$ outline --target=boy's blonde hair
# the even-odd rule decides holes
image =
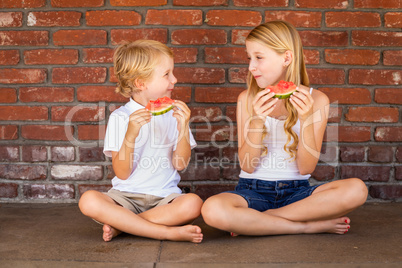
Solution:
[[[116,92],[128,98],[139,91],[135,83],[136,80],[145,81],[149,80],[152,76],[154,70],[160,59],[160,56],[164,55],[173,58],[173,53],[169,47],[157,41],[151,40],[139,40],[121,45],[115,50],[113,59],[114,67],[114,71],[118,81]]]
[[[296,86],[303,85],[309,87],[309,80],[305,65],[302,43],[299,34],[293,25],[285,21],[270,21],[254,28],[247,37],[245,41],[254,41],[266,46],[273,50],[280,55],[284,54],[287,51],[291,51],[293,55],[293,58],[290,64],[287,68],[284,80],[293,82]],[[284,129],[287,136],[287,141],[283,149],[290,154],[293,159],[296,155],[297,147],[299,139],[297,135],[292,129],[298,119],[297,111],[290,102],[287,98],[284,103],[289,115],[284,124]],[[247,79],[248,92],[247,96],[249,101],[252,100],[257,93],[263,89],[258,86],[253,76],[249,71]],[[264,132],[263,139],[267,133],[267,131],[264,126]],[[266,147],[263,151],[263,155],[267,154]],[[288,145],[293,137],[293,143],[288,146]],[[252,110],[248,112],[252,115]]]

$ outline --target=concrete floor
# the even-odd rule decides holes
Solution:
[[[349,215],[352,221],[352,227],[346,235],[321,234],[311,235],[290,235],[259,237],[230,237],[228,233],[208,227],[200,218],[195,221],[203,230],[205,240],[200,244],[181,242],[158,241],[124,234],[107,243],[102,240],[101,226],[81,214],[76,204],[0,204],[0,267],[135,267],[155,267],[159,268],[184,267],[196,268],[201,267],[252,267],[339,267],[371,267],[375,268],[402,267],[402,203],[369,203]]]

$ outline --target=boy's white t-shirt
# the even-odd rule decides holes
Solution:
[[[181,193],[181,189],[177,186],[180,180],[180,176],[172,164],[172,155],[176,147],[178,139],[177,120],[172,116],[173,110],[158,116],[152,116],[151,121],[141,127],[138,137],[136,138],[133,159],[133,170],[128,179],[122,180],[115,176],[112,180],[113,188],[125,192],[147,194],[163,197],[165,197],[173,193]],[[129,116],[134,112],[145,107],[130,98],[130,101],[125,105],[114,111],[110,116],[107,127],[103,151],[106,156],[111,157],[113,151],[119,151],[123,143],[128,126],[129,120]],[[192,149],[197,145],[190,130],[190,145]]]

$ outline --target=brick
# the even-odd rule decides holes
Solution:
[[[52,74],[52,82],[56,84],[75,84],[96,83],[104,83],[106,80],[106,74],[107,70],[103,67],[76,67],[72,68],[54,68]]]
[[[18,64],[20,60],[19,51],[17,50],[0,50],[0,65],[7,65],[9,66]]]
[[[237,45],[245,45],[245,41],[248,35],[251,31],[252,30],[241,30],[233,29],[232,32],[232,38],[231,40],[232,44]]]
[[[23,15],[22,12],[0,12],[0,27],[21,27],[22,25],[22,19]]]
[[[203,25],[202,10],[148,10],[146,15],[145,22],[146,25],[190,25],[188,26],[195,25]]]
[[[351,107],[345,117],[346,121],[357,122],[371,122],[390,123],[399,121],[399,108],[377,107]]]
[[[177,63],[196,63],[197,61],[198,53],[198,49],[194,47],[183,48],[179,48],[175,47],[176,48],[171,48],[173,52],[174,56],[174,62]]]
[[[218,180],[220,176],[220,170],[219,166],[213,166],[209,164],[197,163],[193,164],[189,164],[187,168],[183,171],[180,174],[183,182],[184,181],[201,181],[208,180],[206,181],[214,180]]]
[[[225,82],[225,70],[222,68],[208,68],[186,67],[176,67],[174,70],[174,74],[180,83],[184,83],[207,84],[221,84]]]
[[[28,13],[27,22],[27,26],[44,27],[63,27],[80,26],[80,20],[82,15],[81,12],[69,11],[51,11],[47,12],[32,12]]]
[[[376,70],[370,69],[350,69],[349,72],[349,83],[352,84],[375,85],[400,85],[402,80],[402,70],[380,70],[374,69]]]
[[[202,125],[196,126],[196,132],[195,139],[198,141],[209,141],[213,142],[228,141],[237,141],[237,130],[235,126],[233,125],[230,126],[226,125],[210,125],[206,126]]]
[[[24,184],[23,187],[23,193],[25,198],[30,199],[75,199],[75,192],[74,185],[70,184]]]
[[[52,146],[51,149],[51,161],[54,162],[65,162],[74,161],[75,159],[75,148],[70,146]]]
[[[0,146],[0,161],[4,162],[15,161],[19,161],[19,147],[17,146]]]
[[[296,0],[295,3],[295,7],[300,8],[326,8],[341,9],[345,9],[348,7],[349,3],[348,1],[338,0],[328,0],[324,1],[318,0]]]
[[[0,88],[0,103],[15,103],[17,100],[16,90],[13,88]]]
[[[141,0],[110,0],[110,4],[113,6],[162,6],[167,4],[167,0],[149,0],[145,1]]]
[[[18,139],[19,135],[18,134],[18,126],[12,125],[0,125],[0,140],[13,140]]]
[[[236,106],[227,106],[226,109],[226,117],[230,123],[229,119],[230,120],[233,122],[236,122],[237,121],[236,114]]]
[[[320,62],[320,52],[317,50],[312,50],[304,49],[304,54],[305,64],[310,65],[318,65]]]
[[[240,64],[246,64],[248,63],[248,59],[246,51],[246,49],[242,47],[243,48],[237,47],[206,47],[205,50],[205,63],[217,63]]]
[[[218,148],[214,146],[197,146],[197,147],[192,150],[194,150],[193,155],[193,160],[194,164],[191,165],[202,165],[202,163],[209,163],[211,164],[216,163],[220,160],[219,155],[219,148]],[[219,176],[219,173],[216,175]]]
[[[370,50],[344,49],[325,49],[325,58],[326,62],[333,64],[354,65],[378,65],[380,58],[380,51]]]
[[[128,42],[133,41],[140,39],[148,39],[158,41],[166,44],[167,42],[167,29],[159,29],[152,28],[148,29],[112,29],[111,32],[111,39],[112,45],[118,45],[124,42]]]
[[[376,89],[375,90],[375,100],[377,103],[396,104],[402,104],[402,88],[378,88]]]
[[[110,82],[114,83],[118,83],[119,82],[116,76],[114,71],[114,67],[110,67],[109,69],[110,77]]]
[[[105,157],[103,153],[103,147],[94,147],[88,148],[84,147],[80,147],[79,150],[79,161],[82,162],[94,162],[105,161]]]
[[[43,106],[0,106],[0,120],[8,120],[15,121],[19,120],[34,121],[38,121],[47,120],[48,118],[48,108]]]
[[[0,46],[47,46],[48,44],[49,38],[48,34],[49,35],[48,31],[0,31]]]
[[[77,100],[83,102],[99,102],[103,101],[110,102],[128,102],[128,99],[124,97],[120,94],[115,92],[116,87],[114,86],[82,86],[77,88]]]
[[[220,183],[218,184],[203,184],[195,185],[194,193],[201,197],[204,200],[214,195],[227,191],[232,191],[235,189],[236,183]]]
[[[0,69],[0,85],[1,83],[8,84],[30,84],[43,83],[46,81],[47,73],[46,69]]]
[[[383,61],[384,65],[402,65],[402,50],[389,50],[383,52]]]
[[[100,7],[104,6],[104,0],[51,0],[51,3],[52,7]]]
[[[226,165],[222,167],[222,179],[230,181],[231,180],[237,181],[239,179],[239,175],[241,170],[240,166],[237,164],[231,165]],[[225,160],[224,158],[223,160]]]
[[[393,160],[393,151],[392,147],[382,146],[371,146],[369,149],[368,160],[372,162],[378,162],[382,163],[387,162],[392,162]]]
[[[237,146],[228,146],[222,149],[222,157],[226,159],[230,162],[238,162],[238,150]]]
[[[364,162],[365,160],[365,148],[361,146],[344,146],[340,147],[340,160],[343,162]]]
[[[311,177],[318,181],[330,181],[334,179],[335,177],[335,167],[328,165],[317,165],[315,169],[311,175]]]
[[[321,12],[301,11],[281,11],[271,10],[269,11],[265,11],[265,22],[276,20],[284,20],[289,22],[296,27],[311,28],[321,28],[321,20],[322,16]]]
[[[401,142],[402,140],[402,127],[377,127],[375,131],[375,140],[381,142]]]
[[[176,6],[228,6],[228,0],[173,0],[173,5]]]
[[[246,80],[248,72],[248,68],[243,68],[233,67],[229,69],[229,82],[232,83],[246,83]]]
[[[171,37],[171,43],[174,45],[208,45],[227,44],[227,35],[224,30],[214,29],[181,29],[179,30],[173,30]]]
[[[74,88],[70,87],[22,87],[19,91],[19,100],[22,102],[72,102],[74,99]]]
[[[327,126],[327,128],[324,137],[324,141],[329,142],[333,141],[340,142],[366,142],[371,140],[371,129],[370,127],[360,126]]]
[[[89,26],[128,26],[139,25],[141,22],[141,15],[135,11],[121,10],[99,10],[95,11],[86,11],[86,24]]]
[[[402,147],[397,147],[396,154],[396,158],[398,162],[402,162]]]
[[[105,193],[109,191],[112,187],[112,185],[111,184],[107,185],[101,185],[95,184],[97,185],[89,184],[82,184],[78,186],[79,197],[80,196],[82,196],[82,194],[89,190],[95,190],[99,192],[103,192]]]
[[[327,85],[331,84],[336,85],[341,85],[345,83],[345,71],[342,69],[328,69],[308,68],[307,71],[310,81],[311,84],[320,84]]]
[[[59,30],[53,34],[53,43],[57,46],[80,46],[101,45],[107,45],[107,32],[103,30]]]
[[[385,182],[389,181],[390,175],[391,167],[385,166],[353,166],[347,165],[349,166],[341,166],[341,179],[354,178],[358,178],[364,181],[372,181]]]
[[[46,4],[46,0],[2,0],[0,3],[0,8],[33,8],[44,7]]]
[[[81,140],[104,140],[106,131],[106,125],[79,125],[78,128],[78,139]]]
[[[371,185],[369,188],[369,195],[373,198],[378,198],[384,200],[393,200],[400,199],[402,196],[402,185]]]
[[[191,100],[191,87],[178,87],[176,86],[172,92],[172,97],[173,99],[177,99],[182,101],[186,103],[189,103]]]
[[[114,49],[110,48],[84,48],[82,49],[83,55],[83,62],[86,63],[112,63],[113,59]]]
[[[204,123],[209,122],[217,122],[221,120],[222,112],[222,110],[218,107],[192,107],[194,106],[190,107],[191,112],[191,116],[190,121],[192,123],[200,122]]]
[[[385,9],[402,8],[402,2],[399,0],[354,0],[354,7],[357,8],[381,8]]]
[[[234,0],[233,2],[235,6],[244,7],[288,7],[288,0],[258,0],[260,1],[252,0]]]
[[[340,107],[331,107],[329,108],[328,119],[328,123],[339,123],[341,122],[342,112],[342,108]]]
[[[396,166],[395,169],[395,178],[396,180],[401,181],[402,179],[402,166]]]
[[[245,27],[257,26],[261,23],[262,19],[260,12],[253,11],[239,10],[211,10],[206,13],[206,24],[213,26],[247,26]]]
[[[12,183],[0,183],[0,198],[14,198],[18,197],[18,184]]]
[[[101,121],[105,119],[105,107],[93,106],[86,106],[79,105],[75,106],[55,106],[51,107],[51,120],[54,121],[77,122],[96,122]]]
[[[21,128],[21,136],[26,139],[33,140],[57,141],[67,141],[73,139],[72,135],[74,131],[73,127],[64,126],[48,125],[22,125]]]
[[[236,103],[237,101],[238,96],[241,92],[245,90],[244,87],[196,87],[195,90],[195,101],[198,102],[222,103]]]
[[[37,50],[30,50],[24,51],[24,63],[27,65],[57,65],[74,64],[78,64],[78,50],[72,49],[41,49]]]
[[[352,46],[365,46],[384,47],[388,47],[399,46],[402,42],[402,35],[398,32],[375,31],[361,31],[357,30],[352,32]]]
[[[348,45],[348,33],[345,31],[324,31],[326,32],[320,31],[298,31],[304,47],[311,47],[309,46],[316,47],[344,47]]]
[[[53,180],[72,180],[76,181],[83,180],[87,181],[88,180],[95,180],[95,181],[103,179],[103,170],[102,166],[77,165],[53,165],[51,168],[51,176]]]
[[[330,100],[330,103],[347,104],[370,104],[371,102],[371,95],[370,91],[366,88],[319,88],[319,90],[326,94]]]
[[[399,12],[389,12],[384,15],[384,26],[388,28],[402,28],[402,24],[401,13]]]
[[[47,167],[43,165],[25,165],[1,164],[0,167],[0,177],[4,179],[19,180],[45,180],[47,177]]]
[[[337,27],[342,28],[349,27],[353,28],[376,27],[381,27],[381,18],[379,13],[367,12],[325,12],[325,22],[327,27]]]
[[[338,148],[336,146],[332,146],[325,144],[324,143],[321,149],[319,161],[322,162],[333,162],[338,160],[337,153]]]
[[[31,146],[22,146],[22,161],[25,162],[40,162],[47,161],[47,150],[46,146],[39,146],[33,145]]]

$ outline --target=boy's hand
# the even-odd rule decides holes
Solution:
[[[177,120],[178,124],[178,129],[179,133],[189,125],[190,115],[191,117],[191,112],[187,105],[183,102],[179,100],[174,100],[176,101],[172,104],[175,106],[173,109],[174,110],[173,115]]]
[[[151,113],[147,110],[144,108],[136,111],[131,114],[129,118],[129,123],[126,135],[126,139],[131,142],[135,142],[135,140],[137,137],[142,126],[150,122],[151,118]]]

